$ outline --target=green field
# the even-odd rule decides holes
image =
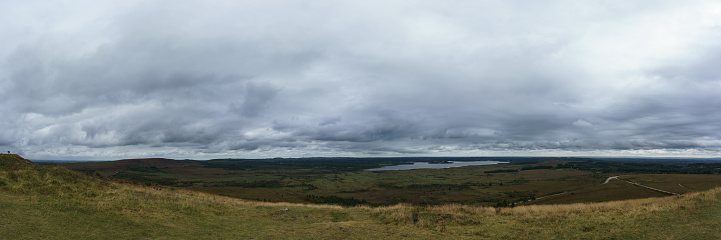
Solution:
[[[169,187],[147,186],[113,182],[56,166],[36,165],[15,155],[0,155],[0,239],[426,239],[720,239],[721,234],[717,231],[721,225],[721,189],[686,194],[679,196],[584,204],[554,205],[539,205],[495,208],[455,204],[432,206],[402,204],[382,207],[342,207],[331,205],[256,202]]]

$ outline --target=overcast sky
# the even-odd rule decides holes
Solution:
[[[721,2],[712,0],[662,1],[479,1],[287,1],[129,1],[53,1],[0,1],[0,150],[17,152],[30,159],[113,159],[143,157],[187,158],[348,156],[721,156]]]

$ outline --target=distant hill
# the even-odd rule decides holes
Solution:
[[[2,154],[0,160],[0,239],[290,239],[552,239],[721,239],[721,188],[679,196],[588,204],[525,206],[510,208],[474,207],[459,205],[449,205],[432,207],[401,205],[382,207],[344,207],[324,205],[255,202],[171,188],[154,186],[149,187],[108,182],[102,179],[56,166],[37,165],[16,155]]]

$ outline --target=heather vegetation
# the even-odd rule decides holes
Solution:
[[[388,238],[427,239],[449,238],[460,239],[717,239],[721,236],[717,230],[721,225],[721,190],[714,189],[675,196],[595,203],[581,203],[562,205],[537,205],[509,207],[488,207],[453,204],[434,205],[400,204],[377,207],[366,206],[344,207],[336,205],[257,202],[182,189],[153,185],[120,183],[90,174],[79,173],[56,166],[36,165],[15,155],[1,155],[0,161],[0,239],[261,239],[371,239]],[[637,180],[651,183],[660,179],[652,177]]]
[[[257,159],[224,159],[205,161],[158,159],[139,159],[104,162],[61,164],[67,168],[93,175],[140,184],[170,186],[256,201],[335,204],[346,206],[364,205],[371,206],[387,206],[402,203],[421,205],[443,205],[451,203],[478,206],[505,206],[518,204],[539,203],[547,204],[595,202],[666,196],[655,191],[641,191],[633,185],[614,181],[609,184],[601,184],[610,176],[625,175],[619,179],[628,178],[632,175],[654,173],[673,173],[673,177],[656,180],[668,185],[683,185],[680,189],[674,187],[676,193],[682,193],[707,190],[715,187],[721,180],[721,175],[696,173],[714,173],[717,163],[712,162],[691,164],[669,160],[633,162],[629,159],[617,159],[613,161],[584,158],[522,158],[518,157],[492,158],[477,157],[473,158],[343,158]],[[364,171],[372,168],[417,162],[442,164],[452,161],[497,161],[503,164],[439,169],[423,169],[392,171]]]

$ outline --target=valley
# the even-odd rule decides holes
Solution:
[[[721,175],[716,174],[718,164],[713,162],[697,163],[658,161],[635,162],[631,160],[615,161],[584,158],[479,158],[316,158],[294,159],[224,159],[204,161],[159,159],[136,159],[105,162],[95,162],[64,164],[59,165],[73,170],[100,177],[146,185],[168,186],[255,201],[333,204],[348,206],[364,205],[371,206],[385,206],[403,203],[426,205],[461,204],[476,206],[507,206],[513,204],[543,204],[599,202],[665,196],[669,194],[642,188],[627,181],[631,181],[677,193],[704,191],[716,187],[721,181]],[[466,162],[479,161],[498,161],[504,164],[455,167],[451,168],[378,171],[365,171],[382,166],[407,166],[411,163],[423,163],[427,166],[448,161]],[[622,175],[607,184],[603,184],[608,177]]]

